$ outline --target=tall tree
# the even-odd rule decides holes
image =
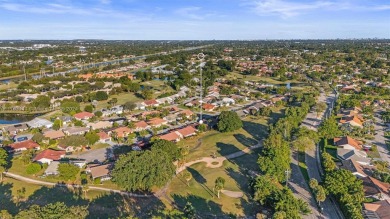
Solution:
[[[112,172],[113,181],[119,186],[127,191],[135,191],[139,190],[146,191],[150,191],[152,187],[156,186],[160,187],[166,184],[170,178],[174,175],[175,171],[175,166],[173,165],[172,158],[165,152],[161,150],[152,150],[150,151],[134,151],[120,157],[116,163],[114,170]]]
[[[215,184],[214,187],[216,191],[217,189],[217,197],[220,198],[220,193],[222,189],[223,191],[225,184],[225,179],[221,177],[219,177],[215,180]]]
[[[240,118],[236,112],[232,111],[222,111],[218,118],[218,124],[217,122],[218,129],[219,131],[224,132],[229,132],[237,130],[241,128],[242,128],[243,124]]]

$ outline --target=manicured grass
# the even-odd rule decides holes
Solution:
[[[5,84],[1,83],[0,86],[0,90],[6,90],[15,88],[19,85],[13,82],[9,82],[11,83]]]
[[[189,146],[190,150],[187,160],[195,160],[202,157],[208,157],[214,154],[214,153],[218,156],[223,156],[242,150],[246,148],[257,144],[261,140],[265,137],[268,131],[267,122],[265,119],[261,118],[252,119],[248,117],[243,120],[244,127],[236,131],[227,133],[221,133],[215,130],[210,131],[203,133],[191,138],[180,141],[178,144],[179,147]]]
[[[115,104],[118,105],[120,105],[125,103],[129,101],[136,102],[140,102],[144,100],[142,99],[134,94],[135,93],[121,93],[119,94],[110,96],[108,100],[104,101],[98,101],[96,108],[96,109],[101,110],[101,109],[110,107],[110,104],[108,104],[108,101],[113,98],[117,98],[118,100],[119,101]],[[82,111],[86,105],[90,105],[90,103],[83,103],[79,105]]]
[[[211,214],[216,216],[216,217],[229,214],[240,216],[255,214],[256,209],[256,204],[248,199],[249,187],[248,176],[245,175],[240,166],[229,161],[225,161],[223,167],[213,169],[205,167],[204,163],[197,164],[190,167],[188,171],[192,173],[193,179],[191,179],[188,187],[186,181],[180,174],[173,179],[168,189],[168,193],[171,199],[178,205],[182,207],[188,202],[192,203],[198,213],[202,215],[207,215]],[[219,198],[217,198],[217,193],[213,191],[214,183],[217,177],[221,177],[225,179],[225,189],[233,191],[243,191],[245,195],[241,198],[231,198],[221,193]]]
[[[110,146],[109,144],[105,143],[97,143],[92,146],[90,147],[93,149],[97,149],[106,148]]]

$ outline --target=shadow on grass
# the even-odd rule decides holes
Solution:
[[[173,195],[172,199],[173,198],[177,206],[181,209],[183,209],[187,202],[191,203],[195,210],[199,218],[232,218],[222,211],[222,206],[211,200],[207,200],[201,197],[193,195],[185,196],[177,195]]]
[[[265,125],[257,123],[247,121],[243,121],[243,129],[251,135],[255,140],[259,141],[263,139],[267,136],[268,132],[268,127]]]
[[[278,120],[284,116],[285,109],[282,109],[281,112],[272,112],[268,120],[268,124],[275,124]]]
[[[116,193],[111,193],[109,194],[105,194],[97,198],[90,202],[88,209],[90,213],[88,218],[122,218],[131,216],[135,216],[141,218],[150,218],[153,213],[164,209],[164,205],[157,197],[143,198],[134,198]]]
[[[236,146],[232,144],[228,144],[220,142],[217,142],[216,145],[218,149],[217,148],[218,153],[222,156],[224,156],[240,151],[240,149],[236,147]]]
[[[2,182],[1,184],[0,182],[0,210],[6,210],[11,214],[15,215],[18,211],[18,207],[16,205],[13,201],[12,190],[12,184],[10,183],[6,183]]]
[[[257,144],[257,141],[254,139],[253,138],[249,138],[242,134],[234,134],[233,136],[235,137],[238,142],[239,140],[239,142],[247,147],[249,147]]]
[[[207,180],[196,170],[192,168],[188,167],[187,169],[191,174],[193,178],[194,178],[196,182],[200,184],[203,189],[212,197],[214,197],[214,193],[213,193],[212,189],[209,188],[206,184]]]
[[[12,192],[11,193],[12,184],[0,184],[0,210],[6,210],[15,216],[18,212],[35,205],[43,206],[50,203],[61,202],[65,203],[68,206],[87,206],[89,213],[88,218],[123,218],[131,216],[135,216],[141,218],[151,218],[152,213],[164,209],[165,205],[156,197],[140,198],[135,198],[115,193],[109,193],[103,194],[91,201],[85,198],[80,188],[72,189],[60,186],[50,187],[43,187],[37,190],[24,201],[20,202],[18,207],[13,201]]]

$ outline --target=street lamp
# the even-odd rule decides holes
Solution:
[[[200,117],[199,124],[203,124],[202,106],[203,102],[202,96],[203,88],[202,69],[203,67],[202,68],[202,63],[204,60],[205,55],[203,53],[199,53],[197,56],[198,60],[202,61],[201,62],[200,67]]]

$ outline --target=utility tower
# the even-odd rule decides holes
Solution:
[[[203,113],[202,109],[203,105],[203,79],[202,75],[203,67],[203,63],[205,55],[203,53],[199,53],[197,56],[198,60],[201,62],[199,66],[200,68],[200,117],[199,124],[203,124]]]

